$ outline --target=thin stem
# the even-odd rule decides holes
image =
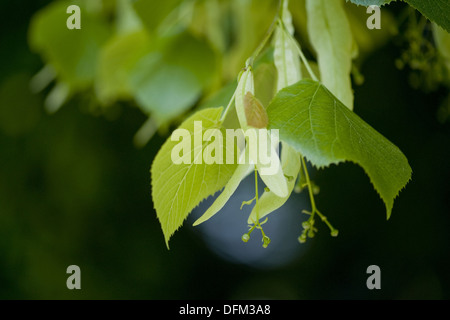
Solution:
[[[291,36],[291,40],[294,41],[295,46],[299,52],[300,57],[312,79],[315,81],[319,81],[317,77],[312,70],[307,60],[298,44]]]
[[[262,41],[249,59],[247,59],[245,68],[250,68],[252,67],[255,60],[260,54],[264,48],[267,44],[274,32],[276,27],[279,20],[282,19],[284,4],[285,0],[281,0],[277,15],[276,16],[273,21],[267,33]],[[221,118],[222,123],[228,113],[231,106],[235,99],[236,91],[238,90],[236,90],[233,95]]]
[[[258,226],[260,226],[259,221],[259,211],[258,202],[259,198],[258,191],[258,181],[257,170],[255,166],[255,196],[256,202],[255,206],[256,214],[256,221]]]
[[[265,37],[258,47],[256,49],[252,55],[248,60],[247,65],[248,65],[252,66],[254,61],[260,54],[270,39],[275,29],[276,23],[277,19],[278,21],[278,15],[277,17],[272,24],[269,29]]]
[[[235,92],[234,92],[232,97],[229,102],[221,117],[220,122],[223,122],[225,119],[235,99],[237,88],[236,88]]]
[[[267,248],[271,241],[269,237],[265,234],[260,222],[258,201],[259,200],[258,185],[258,179],[257,170],[255,167],[255,194],[256,202],[255,206],[256,214],[256,220],[254,223],[254,227],[255,227],[261,231],[262,239],[264,248]],[[267,219],[261,223],[264,224],[267,220]]]
[[[313,237],[317,230],[314,226],[314,217],[316,213],[320,218],[329,228],[332,236],[335,237],[338,235],[338,230],[334,228],[328,220],[326,216],[325,216],[317,209],[314,198],[313,187],[306,165],[306,161],[305,161],[303,156],[301,155],[301,159],[303,171],[305,175],[306,183],[308,187],[309,194],[312,208],[310,212],[304,210],[303,212],[310,215],[310,216],[306,222],[306,226],[302,234],[299,238],[300,243],[304,243],[307,238],[307,233],[309,237]]]
[[[336,231],[336,230],[331,224],[328,220],[326,216],[323,215],[320,211],[316,209],[316,212],[324,223],[327,225],[332,233]]]
[[[314,81],[318,81],[317,77],[312,70],[310,66],[299,45],[296,40],[288,31],[282,20],[279,20],[278,23],[280,24],[283,31],[288,37],[291,42],[297,50],[300,57],[307,70],[311,77]]]
[[[306,183],[308,187],[309,194],[312,208],[312,212],[311,216],[314,216],[314,214],[317,210],[315,203],[312,187],[311,181],[310,180],[308,171],[306,165],[306,163],[303,156],[301,156],[302,165],[304,173],[305,173]]]

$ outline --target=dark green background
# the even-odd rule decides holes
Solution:
[[[362,169],[352,164],[333,166],[314,175],[322,191],[317,198],[318,205],[340,231],[339,238],[331,238],[322,224],[316,237],[297,249],[287,263],[277,264],[277,250],[264,258],[275,263],[240,264],[213,252],[196,229],[185,227],[176,233],[168,252],[152,205],[149,169],[153,158],[166,137],[157,136],[143,149],[135,149],[131,139],[145,118],[137,109],[119,105],[119,117],[92,116],[85,108],[86,99],[78,95],[53,116],[42,111],[45,93],[34,95],[28,91],[29,78],[43,66],[40,58],[28,51],[27,32],[31,15],[50,1],[22,1],[1,1],[0,57],[0,299],[218,299],[249,298],[314,299],[450,299],[450,165],[450,124],[437,121],[436,112],[448,91],[444,87],[430,94],[411,89],[408,83],[408,70],[398,72],[393,63],[400,54],[400,48],[391,43],[368,58],[362,70],[367,81],[356,89],[355,112],[399,147],[408,158],[413,171],[413,179],[395,202],[391,220],[385,221],[385,208]],[[66,287],[66,268],[72,264],[80,265],[82,275],[82,290],[69,291]],[[381,266],[381,290],[369,291],[366,286],[366,268],[373,264]],[[296,241],[295,235],[282,240],[289,246]],[[282,213],[301,218],[299,206],[296,212]],[[219,225],[216,233],[230,233]],[[304,195],[296,195],[294,201],[304,201]],[[237,242],[235,250],[250,244]]]

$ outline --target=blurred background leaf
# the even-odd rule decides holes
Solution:
[[[181,114],[196,103],[200,98],[204,89],[209,85],[214,74],[215,66],[214,54],[208,46],[187,34],[183,33],[166,39],[158,39],[161,43],[139,60],[130,75],[131,89],[138,103],[145,112],[153,113],[159,121],[167,121]]]
[[[68,17],[65,13],[67,8],[72,2],[70,1],[61,1],[52,3],[33,17],[30,28],[30,45],[31,49],[41,54],[45,60],[49,62],[57,74],[60,81],[68,85],[72,92],[91,86],[96,73],[98,57],[100,51],[103,44],[109,36],[109,28],[104,18],[98,14],[94,14],[87,10],[83,3],[79,3],[83,12],[82,27],[78,32],[73,32],[67,28],[59,28],[54,26],[64,26]]]

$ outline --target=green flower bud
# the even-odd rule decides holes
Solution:
[[[303,233],[298,239],[299,242],[301,243],[305,243],[307,239],[306,234]]]
[[[263,238],[263,247],[266,248],[267,248],[271,241],[269,237],[265,236]]]
[[[316,185],[313,185],[312,190],[314,195],[318,195],[320,192],[320,187]]]

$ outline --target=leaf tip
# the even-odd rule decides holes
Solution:
[[[173,234],[174,233],[170,234],[169,234],[166,232],[167,231],[163,229],[164,240],[168,251],[169,249],[170,251],[169,241],[171,237]]]
[[[392,205],[390,209],[387,208],[386,217],[386,221],[390,221],[389,220],[391,216],[392,210]]]

